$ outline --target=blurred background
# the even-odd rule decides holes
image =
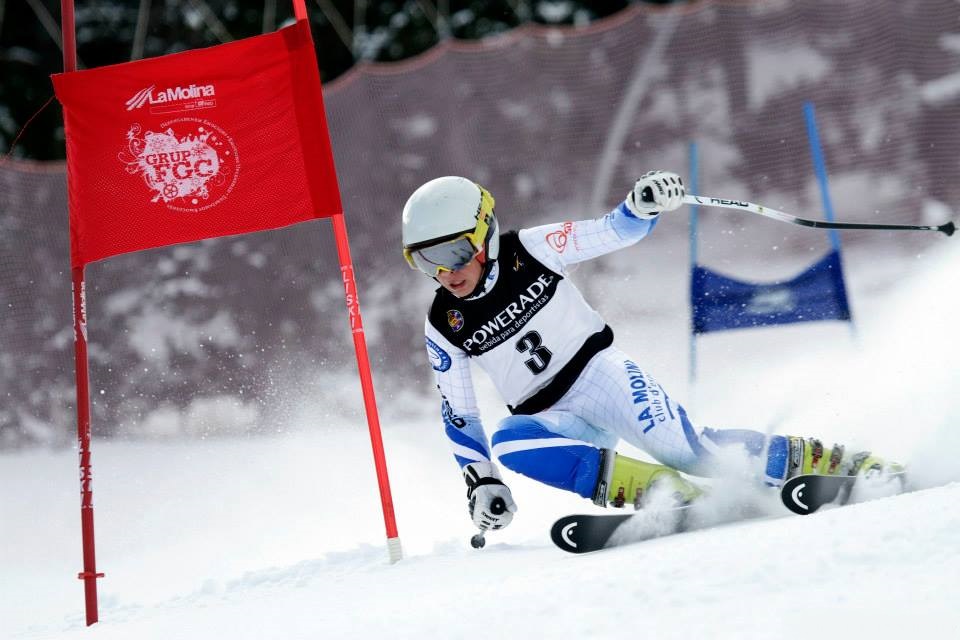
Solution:
[[[638,0],[571,0],[551,1],[521,0],[465,1],[433,0],[307,0],[307,5],[324,83],[339,77],[359,63],[398,61],[421,54],[446,39],[473,40],[507,32],[523,24],[583,26],[621,11]],[[293,5],[287,0],[79,0],[75,2],[79,68],[89,68],[209,46],[270,31],[293,22]],[[4,155],[21,126],[53,95],[48,75],[62,71],[59,0],[0,0],[0,66],[3,82],[0,92],[0,133]],[[40,113],[12,151],[13,157],[45,160],[64,159],[62,119],[56,107]],[[665,4],[671,0],[653,1],[644,4]]]
[[[416,187],[437,175],[467,175],[492,191],[504,229],[603,215],[620,201],[640,174],[655,167],[679,171],[691,185],[694,142],[699,192],[756,202],[810,218],[824,215],[804,122],[803,103],[814,104],[837,218],[856,221],[937,224],[954,217],[960,201],[960,6],[953,0],[831,0],[662,3],[503,0],[499,2],[318,0],[308,2],[379,404],[386,428],[395,420],[421,420],[426,428],[439,429],[438,400],[423,348],[422,325],[434,283],[407,268],[400,254],[399,215],[405,200]],[[322,220],[272,232],[219,239],[120,256],[86,268],[94,437],[170,438],[282,432],[301,424],[363,423],[359,387],[330,224]],[[51,0],[0,0],[0,315],[0,448],[72,445],[76,429],[63,125],[48,75],[62,70],[58,3]],[[689,287],[691,246],[686,212],[680,210],[637,248],[580,266],[573,278],[617,332],[618,340],[676,396],[710,398],[733,379],[724,362],[771,359],[770,340],[703,338],[704,375],[695,386],[689,379]],[[77,38],[82,69],[226,42],[275,29],[292,19],[290,3],[211,0],[77,0]],[[827,234],[728,211],[702,210],[699,224],[698,261],[734,277],[757,281],[792,277],[829,250]],[[939,239],[923,234],[844,233],[845,270],[854,318],[865,311],[859,301],[889,288]],[[850,333],[845,325],[808,335],[845,344]],[[484,402],[498,406],[490,385],[477,377]]]

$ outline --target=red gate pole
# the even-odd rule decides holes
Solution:
[[[293,6],[296,20],[300,20],[307,19],[308,17],[304,0],[293,0]]]
[[[390,562],[396,562],[402,558],[402,549],[397,529],[375,396],[356,288],[346,226],[343,214],[339,213],[331,217],[333,224],[340,266],[356,355],[377,476],[387,535],[387,545]]]
[[[346,226],[343,214],[339,213],[331,216],[333,225],[345,296],[351,327],[372,447],[386,529],[388,554],[391,562],[399,561],[402,557],[402,549],[397,529],[374,390],[360,311]],[[304,0],[293,0],[294,13],[297,20],[304,20],[308,18]]]
[[[96,571],[91,462],[91,430],[88,371],[86,307],[84,266],[72,268],[73,319],[74,325],[77,422],[81,498],[81,518],[83,561],[83,571],[78,574],[78,578],[84,581],[86,624],[90,626],[98,621],[98,604],[96,579],[105,575]],[[73,0],[61,0],[61,19],[64,72],[77,71],[74,8]]]
[[[88,372],[86,310],[84,266],[72,268],[72,281],[75,351],[76,391],[78,426],[78,441],[81,494],[81,518],[83,557],[83,570],[77,576],[84,581],[86,624],[90,626],[98,621],[97,579],[105,574],[96,572],[96,564],[91,464],[91,429]]]

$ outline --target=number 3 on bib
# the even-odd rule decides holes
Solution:
[[[530,331],[521,337],[516,345],[516,350],[521,353],[529,352],[533,357],[524,361],[525,364],[535,375],[543,372],[547,367],[552,357],[552,353],[547,347],[543,346],[540,334],[536,331]]]

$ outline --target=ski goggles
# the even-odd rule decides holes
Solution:
[[[439,238],[432,239],[426,242],[413,244],[403,249],[403,254],[409,265],[434,278],[442,271],[457,271],[469,264],[485,247],[489,238],[498,231],[493,212],[494,201],[490,193],[481,188],[481,200],[477,214],[477,225],[471,230],[467,230]]]

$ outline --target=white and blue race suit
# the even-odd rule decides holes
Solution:
[[[569,266],[634,244],[651,232],[659,218],[639,219],[622,204],[600,219],[550,224],[502,234],[498,258],[480,294],[461,299],[439,287],[425,323],[427,351],[442,398],[441,413],[456,460],[461,465],[496,458],[509,469],[555,487],[591,498],[597,484],[602,448],[613,448],[621,438],[675,469],[693,474],[708,475],[713,454],[720,446],[737,445],[757,457],[767,450],[766,481],[777,485],[784,474],[787,450],[785,438],[746,430],[695,429],[682,408],[653,378],[613,344],[613,332],[567,277]],[[480,419],[469,363],[472,358],[490,377],[512,414],[499,423],[489,443]]]

